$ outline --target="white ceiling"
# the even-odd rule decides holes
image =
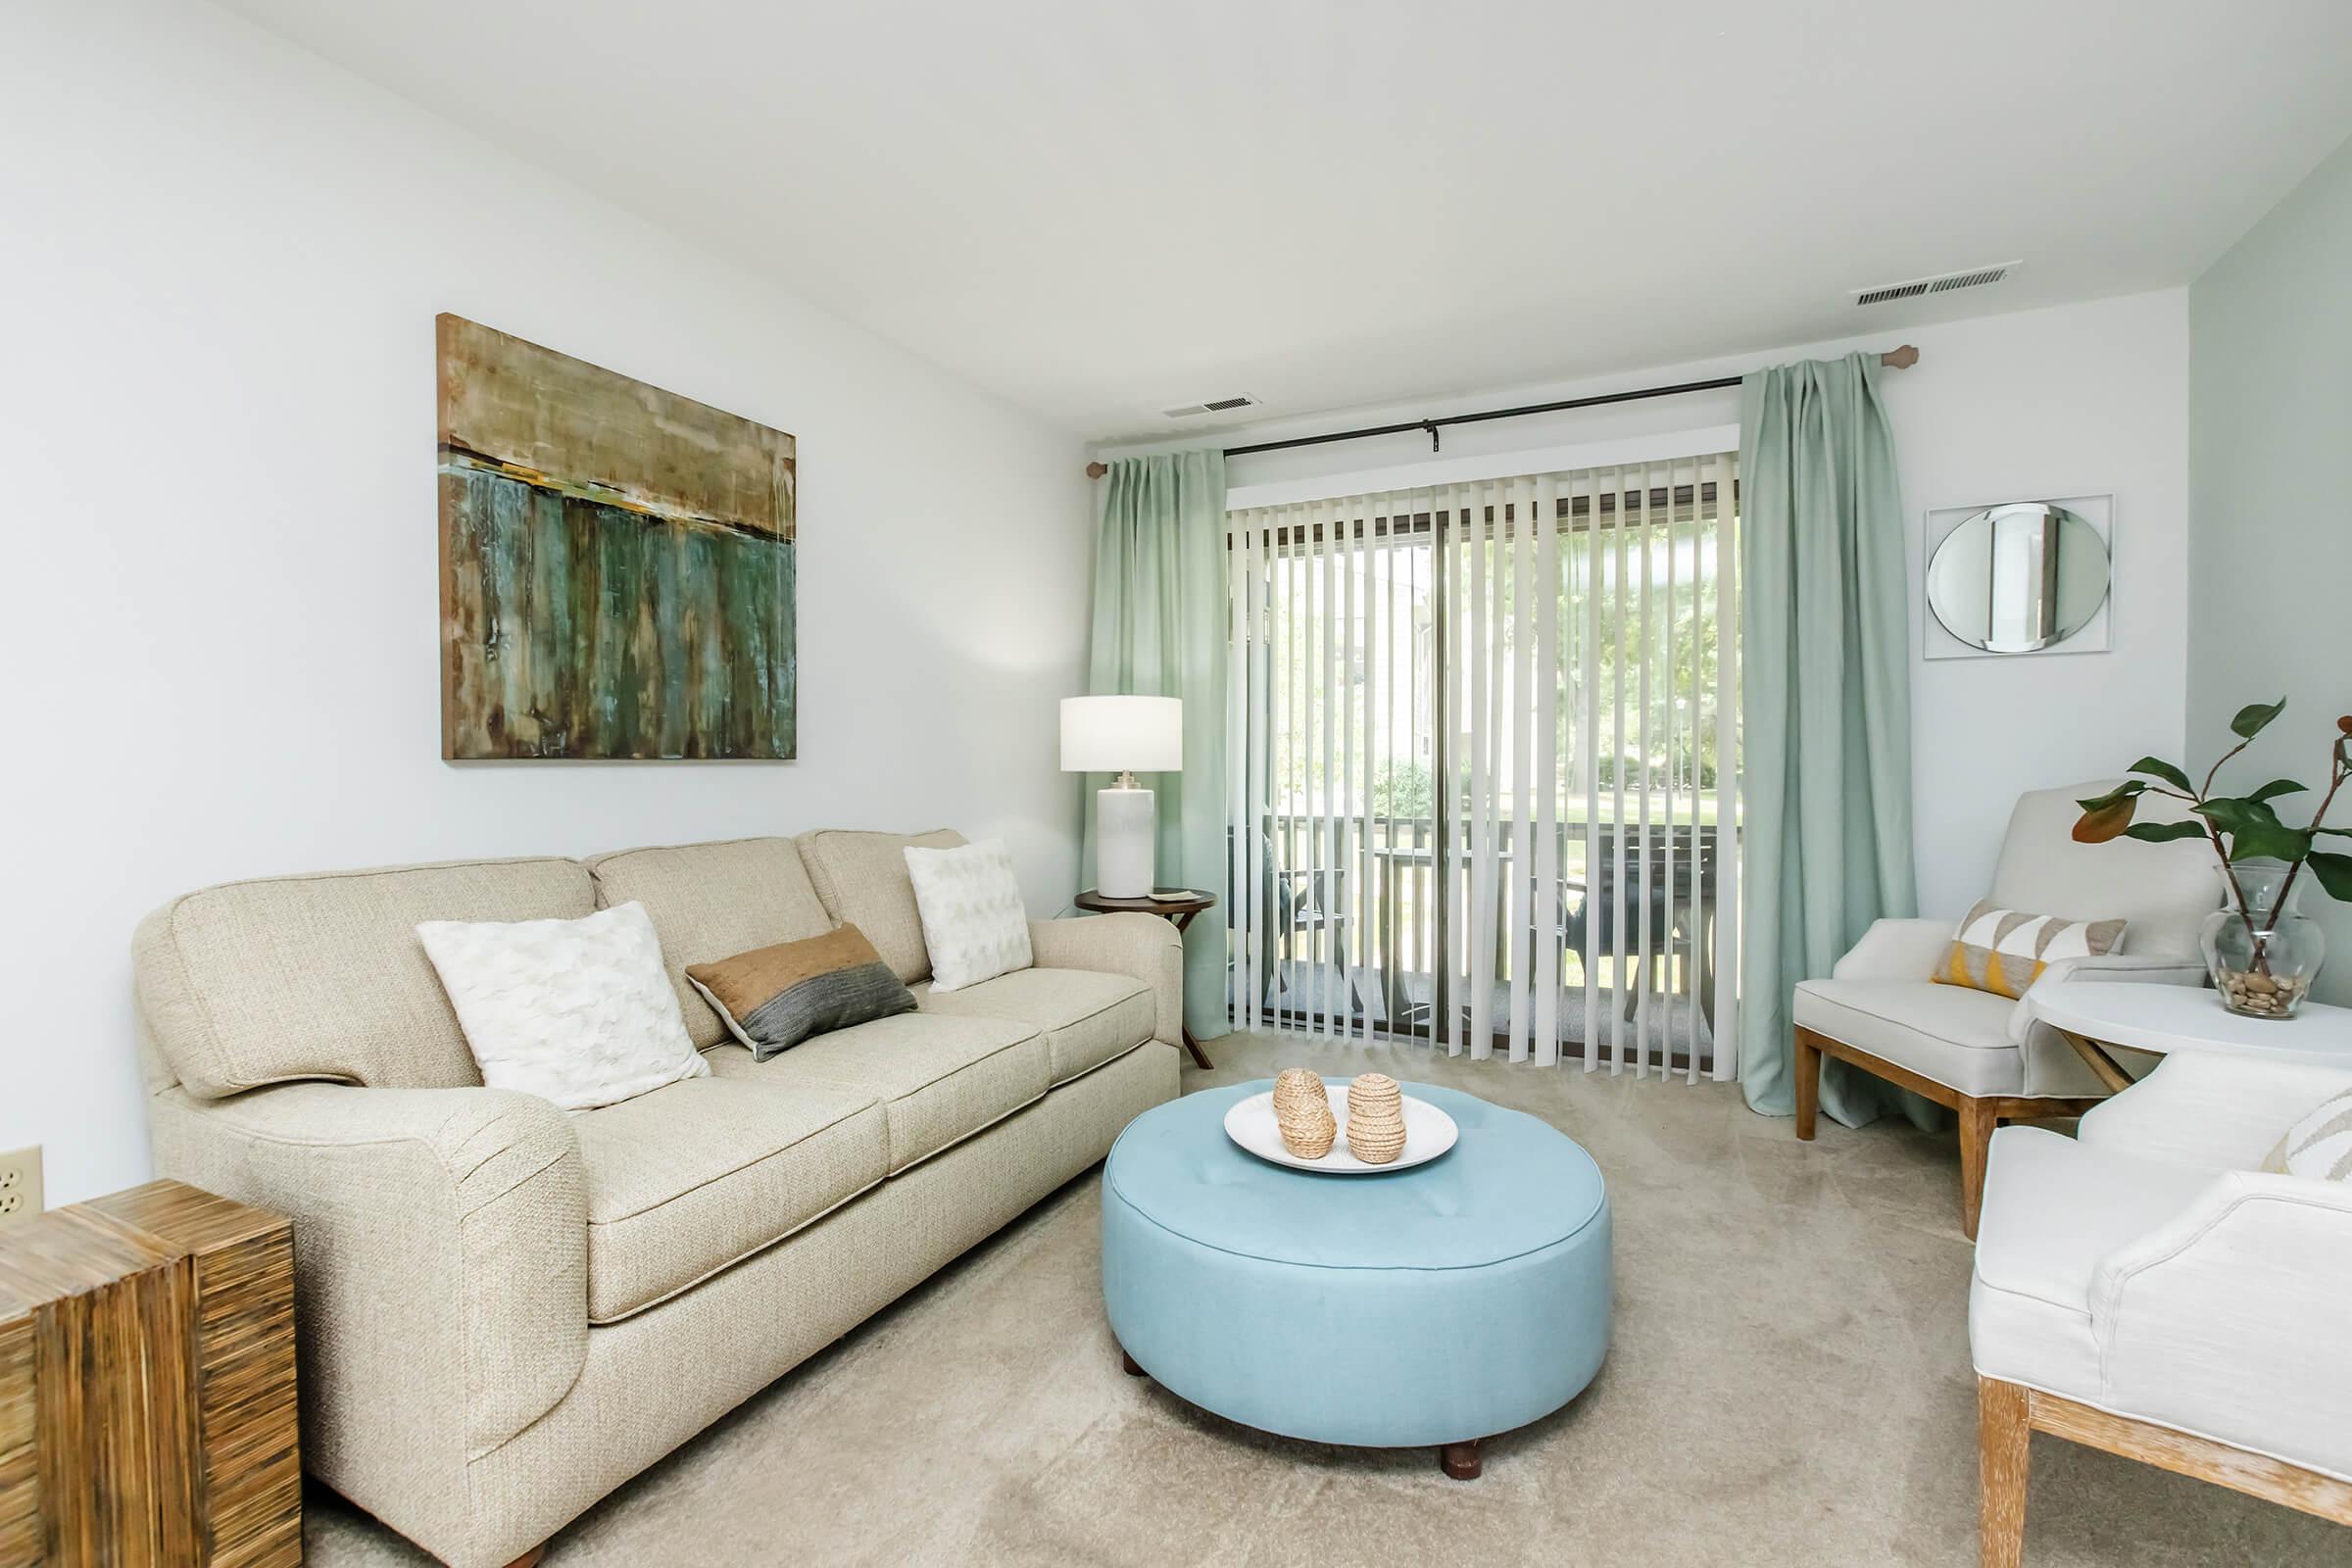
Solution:
[[[1161,408],[1246,391],[1271,416],[1602,372],[2188,281],[2352,130],[2352,3],[2337,0],[1984,0],[1928,5],[1876,0],[938,0],[914,6],[856,0],[227,0],[231,8],[610,199],[748,263],[796,292],[1093,438],[1177,434]],[[1857,310],[1845,289],[2023,257],[2010,281],[1928,303]]]

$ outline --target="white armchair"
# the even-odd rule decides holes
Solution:
[[[2014,1568],[2022,1554],[2029,1435],[2036,1429],[2352,1524],[2352,1336],[2341,1331],[2352,1295],[2352,1184],[2260,1172],[2258,1167],[2290,1124],[2352,1082],[2347,1069],[2180,1054],[2084,1117],[2079,1140],[2033,1128],[2003,1128],[1993,1140],[1970,1301],[1970,1341],[1980,1383],[1983,1562],[1989,1568]]]
[[[1933,981],[1958,925],[1953,919],[1886,919],[1875,922],[1826,979],[1801,981],[1793,995],[1797,1138],[1814,1137],[1822,1055],[1834,1056],[1956,1110],[1959,1120],[1963,1230],[1976,1236],[1987,1144],[2000,1121],[2080,1114],[2109,1092],[2061,1036],[2034,1019],[2025,1002]],[[2129,924],[2116,954],[2052,963],[2034,985],[2105,978],[2202,985],[2207,975],[2197,946],[2198,926],[2223,896],[2211,850],[2202,842],[2077,844],[2070,835],[2083,800],[2113,787],[2095,782],[2021,796],[2012,814],[1987,897],[1999,906],[2074,919],[2124,918]],[[2178,819],[2177,803],[2151,795],[2140,802],[2144,820]]]

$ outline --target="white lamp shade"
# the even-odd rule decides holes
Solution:
[[[1180,771],[1182,766],[1182,708],[1181,699],[1139,695],[1107,695],[1065,698],[1060,703],[1061,767],[1064,771],[1108,773]]]

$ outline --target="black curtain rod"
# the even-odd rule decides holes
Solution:
[[[1424,430],[1431,438],[1433,452],[1440,450],[1440,432],[1443,427],[1698,392],[1738,387],[1742,377],[1730,376],[1552,402],[1435,417],[1224,448],[1225,458]],[[1906,368],[1918,363],[1919,350],[1907,344],[1880,355],[1881,365],[1888,368]],[[1088,464],[1088,476],[1100,478],[1108,468],[1100,462]]]
[[[1257,443],[1224,449],[1224,456],[1230,457],[1415,431],[1426,431],[1431,439],[1433,452],[1440,450],[1439,433],[1443,427],[1739,386],[1740,377],[1725,377],[1558,401]]]

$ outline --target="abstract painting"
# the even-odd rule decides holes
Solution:
[[[795,445],[793,436],[475,323],[448,314],[437,318],[443,752],[446,759],[792,759],[796,748]]]

